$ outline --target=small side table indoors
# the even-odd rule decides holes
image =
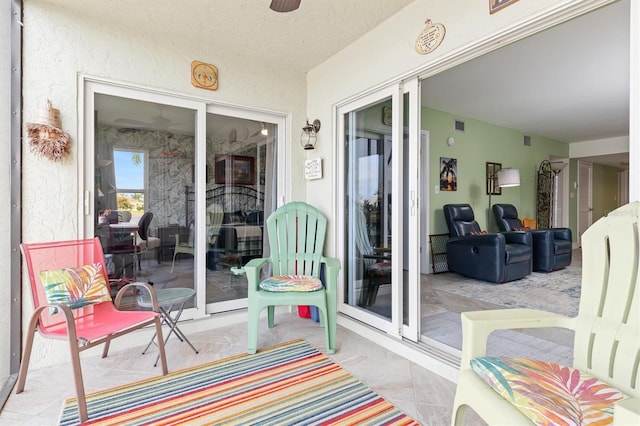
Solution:
[[[183,342],[187,342],[197,355],[198,352],[192,344],[179,328],[177,324],[182,313],[185,303],[193,298],[196,293],[194,289],[186,288],[168,288],[166,289],[156,289],[156,294],[163,326],[165,324],[170,325],[170,330],[164,340],[165,345],[173,333]],[[147,293],[138,296],[137,301],[138,305],[144,308],[152,308],[151,296]],[[155,333],[151,340],[141,354],[145,354],[151,345],[155,343],[156,335]],[[156,367],[159,359],[159,354],[154,364]]]

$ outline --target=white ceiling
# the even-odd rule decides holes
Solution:
[[[422,82],[422,104],[432,108],[568,143],[596,140],[629,135],[629,0],[623,0],[495,51],[429,78]],[[628,153],[588,160],[621,168],[628,168]],[[626,161],[627,166],[619,164]]]
[[[629,121],[629,0],[623,0],[614,4],[431,77],[423,82],[423,105],[471,118],[570,143],[628,135]],[[269,9],[270,0],[189,0],[188,8],[184,0],[157,0],[151,8],[148,3],[134,0],[115,0],[119,7],[96,0],[47,0],[64,8],[82,10],[83,15],[136,34],[144,21],[144,36],[170,40],[172,47],[179,50],[179,44],[201,43],[205,39],[210,49],[220,42],[237,53],[237,60],[270,62],[307,71],[342,49],[408,4],[413,0],[302,0],[299,10],[281,15]],[[124,116],[129,119],[150,122],[159,119],[159,111],[147,108],[138,117],[134,108]],[[113,122],[124,110],[120,104],[113,112],[105,104],[98,117]],[[163,109],[161,117],[169,118],[171,109]],[[624,159],[616,158],[612,162],[618,167]],[[184,117],[174,117],[172,123],[184,121]]]

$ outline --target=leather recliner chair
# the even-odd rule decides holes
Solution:
[[[533,271],[540,272],[549,272],[566,267],[571,263],[572,257],[572,236],[571,229],[567,228],[551,228],[545,229],[530,230],[533,241]],[[495,204],[492,208],[500,231],[505,232],[523,228],[522,223],[518,217],[517,209],[512,204]]]
[[[449,270],[471,278],[497,283],[501,283],[520,279],[530,274],[532,270],[532,238],[530,232],[511,232],[487,234],[482,234],[479,225],[475,220],[473,210],[469,204],[448,204],[442,207],[449,230],[450,238],[447,242],[446,249]]]

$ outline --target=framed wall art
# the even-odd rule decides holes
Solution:
[[[440,190],[447,191],[457,191],[457,159],[454,158],[440,157]]]
[[[489,8],[490,14],[492,14],[518,1],[519,0],[489,0]]]
[[[255,158],[247,156],[223,155],[215,155],[215,184],[228,184],[251,185],[256,184],[255,175]]]

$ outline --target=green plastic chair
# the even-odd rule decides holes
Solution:
[[[268,311],[268,328],[274,327],[274,306],[299,305],[317,306],[320,314],[320,321],[325,330],[327,354],[335,354],[336,317],[337,313],[337,281],[341,263],[336,259],[323,256],[323,251],[327,225],[327,219],[318,209],[304,202],[291,202],[279,208],[267,218],[266,224],[270,250],[270,257],[253,259],[242,268],[234,268],[235,273],[246,273],[248,284],[248,354],[256,354],[259,318],[261,311],[266,307]],[[319,278],[322,270],[324,278],[324,286],[313,291],[300,291],[305,283]],[[271,287],[264,289],[266,283],[275,281],[284,277],[287,285],[278,289]],[[264,280],[260,279],[262,270],[269,265],[272,269],[271,276]]]

